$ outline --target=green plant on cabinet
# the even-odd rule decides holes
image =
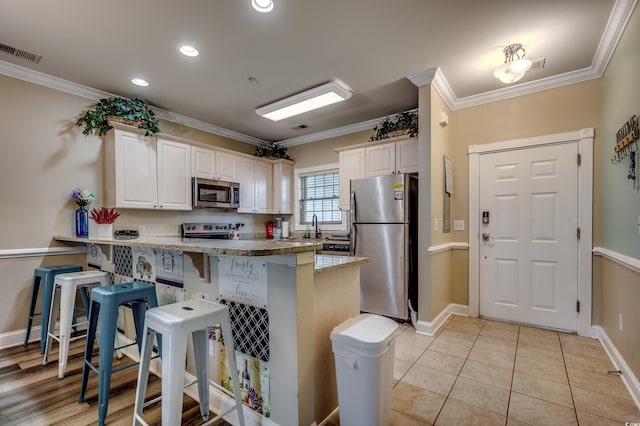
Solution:
[[[148,105],[141,100],[136,98],[132,100],[119,97],[102,98],[89,110],[74,123],[78,126],[84,126],[83,134],[87,135],[92,134],[99,136],[105,135],[112,127],[108,124],[108,120],[117,121],[137,127],[146,130],[146,135],[150,136],[159,131],[158,122],[155,117],[155,113],[150,109]]]
[[[417,112],[410,112],[406,111],[395,115],[389,116],[375,127],[374,128],[374,135],[370,137],[370,141],[376,141],[406,134],[410,137],[414,137],[418,135],[418,116]]]

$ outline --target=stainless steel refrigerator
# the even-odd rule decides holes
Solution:
[[[369,262],[361,267],[361,311],[378,314],[403,320],[409,319],[409,299],[413,308],[417,309],[417,233],[418,179],[416,175],[400,174],[351,180],[351,253],[356,256],[369,257]]]

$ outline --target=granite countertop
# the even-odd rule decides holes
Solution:
[[[79,243],[87,243],[155,248],[188,252],[242,256],[267,256],[314,251],[322,249],[322,242],[293,242],[285,240],[220,240],[189,238],[185,239],[178,236],[144,236],[134,239],[116,239],[112,237],[95,237],[83,238],[72,236],[59,235],[52,238],[57,241]]]
[[[314,265],[314,274],[316,274],[343,267],[359,265],[369,262],[369,258],[363,257],[340,256],[328,255],[316,255]]]

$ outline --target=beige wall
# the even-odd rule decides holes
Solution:
[[[602,308],[602,320],[600,324],[636,377],[640,377],[640,311],[637,304],[640,299],[640,274],[605,258],[595,257],[593,262],[599,265],[602,281],[598,284],[601,288]],[[622,333],[618,327],[618,320],[619,314],[623,316],[624,327]]]
[[[444,220],[445,185],[444,180],[444,155],[452,161],[452,128],[448,126],[440,126],[441,111],[450,116],[451,112],[439,94],[432,86],[428,87],[420,90],[430,90],[430,116],[431,128],[430,149],[431,153],[430,162],[430,172],[431,180],[430,189],[431,221],[423,224],[429,225],[431,237],[430,246],[436,246],[453,241],[453,231],[447,233],[443,232]],[[458,264],[452,263],[453,253],[449,250],[431,255],[430,284],[430,311],[426,314],[419,312],[419,318],[424,321],[431,321],[452,302],[451,289],[468,286],[468,280],[461,283],[453,280],[452,273],[452,268],[458,268]],[[455,191],[449,199],[450,203],[452,198],[458,196]],[[436,219],[438,223],[437,231],[435,227]],[[424,289],[426,283],[421,283]],[[453,164],[454,170],[457,165]]]
[[[288,149],[288,155],[296,161],[295,168],[304,168],[335,163],[338,164],[338,153],[334,149],[367,142],[374,132],[370,130],[368,131],[363,131],[310,143],[293,146]]]
[[[0,139],[2,154],[0,158],[0,198],[2,202],[0,206],[0,250],[9,250],[46,247],[60,245],[52,240],[53,235],[72,234],[74,203],[67,198],[73,188],[80,186],[94,191],[97,197],[90,207],[102,207],[104,165],[102,139],[94,136],[84,137],[81,128],[74,125],[75,121],[93,102],[83,98],[9,77],[0,75]],[[0,260],[0,334],[25,329],[33,269],[41,265],[69,263],[84,263],[84,256],[54,256],[4,259]],[[264,232],[264,223],[272,216],[264,215],[217,213],[206,210],[183,212],[132,210],[121,210],[122,215],[115,224],[116,228],[146,225],[147,234],[156,231],[178,233],[180,223],[192,221],[244,222],[246,232]],[[159,124],[162,132],[201,142],[249,153],[256,151],[253,146],[163,121]]]
[[[456,218],[470,220],[468,206],[468,146],[573,131],[591,127],[595,128],[594,152],[598,151],[601,139],[600,131],[601,125],[601,80],[593,80],[585,82],[491,103],[454,111],[449,124],[453,129],[455,195],[452,210]],[[594,210],[594,235],[598,235],[600,216]],[[597,175],[602,163],[596,157],[593,174]],[[598,199],[599,187],[594,188],[594,199]],[[468,231],[463,239],[468,241]]]

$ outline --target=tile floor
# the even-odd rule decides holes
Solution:
[[[492,321],[453,315],[434,337],[416,334],[412,327],[403,325],[396,340],[392,400],[392,425],[578,425],[623,425],[627,422],[640,422],[640,412],[620,378],[607,373],[615,368],[598,340],[540,329]]]

